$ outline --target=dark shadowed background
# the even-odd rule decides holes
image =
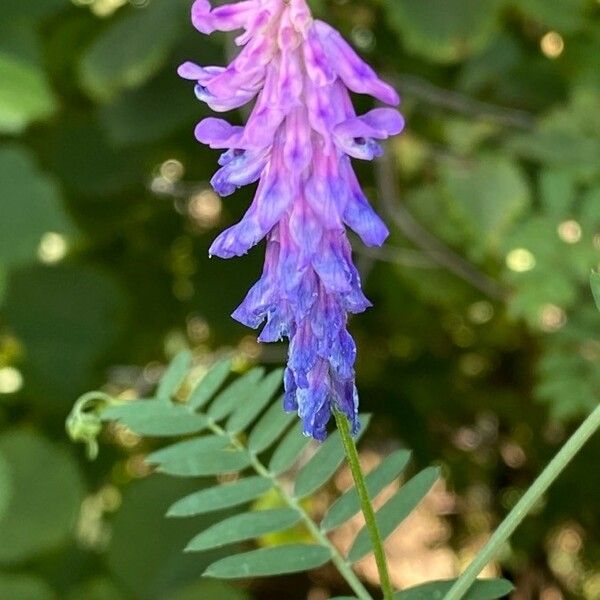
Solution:
[[[260,271],[262,247],[246,258],[225,262],[207,258],[207,248],[217,231],[239,217],[250,199],[247,191],[222,201],[207,186],[217,155],[194,142],[193,127],[208,112],[174,71],[183,60],[219,65],[231,51],[230,36],[200,36],[189,23],[190,0],[2,0],[0,31],[0,600],[239,600],[280,598],[322,600],[345,590],[329,571],[235,587],[201,579],[204,555],[182,555],[181,548],[208,520],[163,520],[164,510],[190,483],[149,475],[142,456],[153,444],[117,427],[105,432],[99,460],[88,464],[82,448],[68,443],[63,420],[78,395],[97,386],[130,398],[149,391],[172,354],[189,344],[201,366],[210,364],[216,355],[233,354],[238,372],[257,361],[274,366],[285,360],[284,346],[257,347],[252,333],[228,318]],[[356,258],[375,308],[350,323],[359,345],[358,378],[364,408],[376,414],[363,458],[400,444],[415,449],[415,468],[437,461],[447,477],[417,519],[391,543],[393,577],[400,586],[453,574],[463,566],[580,420],[597,403],[600,393],[600,323],[587,283],[590,269],[600,264],[600,5],[593,0],[314,0],[314,11],[337,26],[401,92],[408,129],[391,144],[386,162],[358,167],[368,194],[393,231],[385,249],[367,252],[357,244]],[[600,439],[595,437],[518,532],[494,569],[517,582],[517,600],[597,599],[600,595],[599,547]]]

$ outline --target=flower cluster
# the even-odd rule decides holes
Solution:
[[[358,403],[354,367],[357,347],[347,330],[348,314],[360,313],[371,305],[362,291],[345,228],[349,227],[369,246],[381,246],[389,232],[369,204],[355,176],[349,157],[370,160],[381,155],[382,149],[378,142],[402,131],[403,117],[392,108],[378,108],[357,117],[349,93],[367,94],[391,106],[400,103],[396,92],[363,62],[335,29],[312,17],[305,0],[248,0],[212,8],[208,0],[196,0],[192,9],[193,25],[201,32],[244,30],[235,41],[243,49],[227,67],[201,66],[186,61],[179,69],[179,75],[196,83],[195,94],[216,112],[225,112],[255,101],[245,128],[220,119],[208,118],[198,124],[195,137],[212,148],[224,150],[211,183],[218,194],[228,196],[239,187],[259,181],[254,200],[242,220],[216,238],[209,254],[223,258],[241,256],[266,237],[266,255],[263,275],[231,316],[253,329],[266,322],[258,339],[267,343],[289,338],[289,357],[285,377],[285,410],[297,411],[303,421],[305,434],[322,441],[327,435],[327,425],[335,408],[345,414],[358,432]]]

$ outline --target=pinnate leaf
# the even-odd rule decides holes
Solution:
[[[306,571],[320,567],[331,559],[330,550],[322,546],[311,544],[294,544],[260,549],[228,557],[214,563],[205,571],[204,576],[226,579],[236,579],[250,577],[262,577]]]
[[[387,457],[374,469],[366,476],[365,481],[370,498],[373,498],[403,472],[410,458],[410,451],[400,450]],[[321,528],[326,531],[336,528],[355,515],[360,509],[360,503],[356,489],[352,487],[341,496],[331,507],[325,516],[321,524]]]
[[[207,453],[222,450],[230,444],[230,440],[224,436],[212,435],[207,435],[176,443],[161,449],[150,454],[146,457],[146,461],[152,464],[164,465],[173,462],[184,460],[189,456],[198,456]]]
[[[162,464],[158,470],[163,473],[175,476],[184,477],[202,477],[234,472],[241,470],[249,466],[251,461],[250,455],[244,451],[224,449],[200,455],[187,455],[177,460],[172,460]]]
[[[238,406],[244,405],[252,400],[257,390],[257,384],[260,380],[264,372],[263,368],[255,368],[237,379],[218,395],[211,404],[208,410],[208,416],[215,421],[219,421],[227,416]]]
[[[270,490],[273,486],[273,481],[259,476],[254,476],[241,479],[229,484],[219,485],[193,493],[177,501],[168,509],[167,517],[184,517],[197,515],[242,505],[258,498]]]
[[[190,395],[188,402],[189,406],[194,409],[199,409],[205,405],[213,396],[224,382],[229,374],[231,369],[231,360],[224,360],[219,362],[209,370],[203,378],[199,381]]]
[[[410,480],[377,512],[376,516],[382,539],[385,540],[416,507],[422,500],[439,477],[440,473],[439,468],[431,467],[420,472]],[[364,526],[357,536],[348,555],[350,561],[355,562],[367,555],[371,550],[371,544],[368,530]]]
[[[286,434],[274,452],[269,465],[269,470],[275,475],[283,473],[291,467],[297,459],[300,454],[309,443],[311,438],[303,435],[303,424],[299,420]]]
[[[253,452],[257,454],[267,449],[280,438],[284,431],[295,418],[294,414],[284,412],[281,402],[277,401],[269,408],[253,428],[248,441],[248,448]]]
[[[339,433],[337,430],[324,442],[306,465],[302,468],[297,477],[294,492],[295,496],[299,498],[307,497],[313,493],[328,482],[343,462],[345,455],[344,447]],[[365,432],[368,427],[370,419],[369,415],[360,417],[363,424],[358,439]]]
[[[186,551],[202,551],[223,546],[234,543],[252,539],[270,533],[287,529],[298,523],[302,519],[299,512],[289,508],[255,511],[239,514],[213,525],[196,536],[186,547]]]
[[[249,398],[245,398],[229,417],[226,426],[227,431],[234,433],[242,431],[252,423],[269,403],[282,383],[283,369],[277,369],[266,376],[255,388]]]
[[[154,400],[140,400],[107,408],[102,414],[102,419],[106,421],[115,420],[127,426],[139,435],[154,436],[168,436],[184,435],[199,432],[206,428],[208,421],[204,415],[192,413],[185,405],[180,405],[153,399]]]
[[[176,393],[184,381],[186,377],[192,362],[192,354],[188,351],[183,351],[175,356],[167,368],[160,381],[156,394],[157,399],[167,400],[171,399]]]

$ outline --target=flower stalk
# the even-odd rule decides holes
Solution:
[[[343,442],[348,462],[355,484],[361,507],[370,536],[380,580],[380,584],[384,595],[384,600],[393,600],[394,592],[391,583],[381,536],[360,464],[357,450],[346,416],[336,410],[334,414],[338,430]]]

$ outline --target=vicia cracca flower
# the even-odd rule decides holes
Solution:
[[[367,246],[381,246],[388,235],[388,229],[369,204],[354,174],[350,158],[369,160],[381,155],[382,149],[378,142],[402,131],[403,119],[394,108],[377,108],[357,117],[349,93],[367,94],[388,105],[399,104],[397,93],[363,62],[335,29],[312,17],[305,0],[248,0],[212,8],[208,0],[196,0],[192,9],[192,22],[200,32],[243,30],[235,42],[243,49],[228,67],[200,66],[186,61],[179,69],[179,75],[196,83],[196,96],[218,112],[225,112],[255,101],[245,128],[218,118],[207,118],[198,124],[195,135],[200,142],[224,151],[219,160],[220,167],[211,182],[218,195],[229,196],[239,187],[259,181],[254,200],[242,220],[216,238],[209,254],[223,258],[243,255],[266,237],[266,255],[263,275],[231,316],[253,329],[265,324],[258,340],[271,343],[287,337],[290,342],[285,381],[285,410],[297,411],[303,422],[305,434],[323,440],[334,408],[344,413],[352,423],[353,433],[358,432],[358,397],[355,382],[356,345],[347,330],[348,314],[360,313],[371,305],[363,293],[345,227],[352,229]]]

